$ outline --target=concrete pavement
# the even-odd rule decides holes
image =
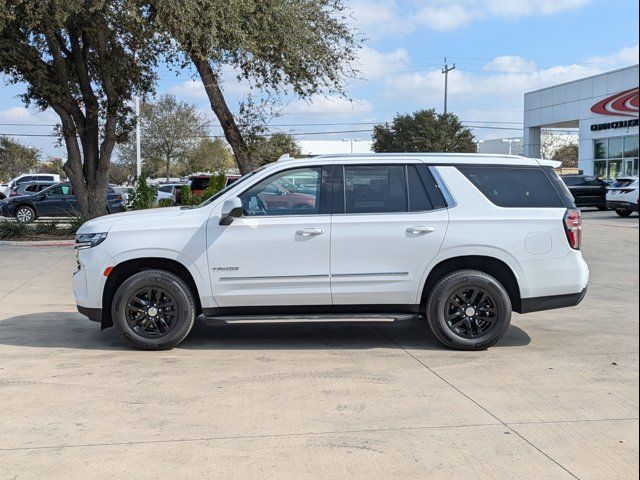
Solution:
[[[584,254],[593,272],[588,298],[576,308],[516,316],[504,341],[486,352],[459,352],[442,349],[422,323],[378,326],[315,325],[219,326],[201,320],[182,346],[167,352],[139,352],[125,348],[112,329],[104,331],[75,312],[69,281],[75,262],[70,247],[0,246],[0,478],[267,478],[378,479],[401,478],[452,479],[585,479],[638,478],[638,216],[622,219],[609,212],[586,212]]]

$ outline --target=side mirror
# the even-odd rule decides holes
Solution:
[[[219,224],[224,226],[228,226],[233,222],[235,218],[239,218],[242,217],[244,212],[242,202],[239,197],[234,197],[227,200],[223,203],[221,211],[221,218]]]

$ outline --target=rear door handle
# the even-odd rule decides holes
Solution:
[[[320,235],[324,233],[324,230],[319,228],[302,228],[304,229],[297,230],[295,234],[305,237],[315,236]]]
[[[431,233],[435,231],[435,227],[423,226],[412,226],[406,228],[406,232],[410,234],[416,235],[421,234]]]

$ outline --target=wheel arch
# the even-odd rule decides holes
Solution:
[[[468,269],[479,270],[492,276],[498,280],[505,288],[510,298],[514,311],[520,313],[522,306],[521,294],[519,283],[515,274],[509,265],[502,260],[489,256],[468,255],[453,257],[443,260],[432,268],[427,277],[423,287],[420,302],[421,308],[426,305],[427,296],[438,281],[446,275],[458,270]]]
[[[127,260],[118,264],[111,270],[103,288],[102,303],[102,311],[101,328],[104,329],[113,326],[111,315],[111,304],[116,291],[123,282],[132,275],[141,271],[155,269],[168,271],[176,275],[186,282],[192,291],[196,302],[196,315],[202,314],[202,307],[197,285],[190,271],[183,264],[176,260],[159,257],[144,257]]]

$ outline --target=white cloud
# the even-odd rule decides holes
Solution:
[[[519,56],[503,55],[495,58],[485,65],[484,64],[483,70],[488,71],[511,72],[522,72],[526,73],[535,71],[536,66],[535,62],[526,60]]]
[[[390,1],[370,0],[354,0],[350,5],[357,25],[366,35],[377,37],[382,31],[386,34],[395,34],[408,33],[419,27],[425,27],[437,31],[454,30],[465,26],[475,20],[493,17],[511,20],[537,15],[553,15],[561,12],[578,8],[585,4],[590,0],[394,0]]]
[[[168,92],[177,96],[181,97],[185,97],[199,99],[206,99],[207,95],[201,80],[199,79],[191,79],[183,82],[169,89]]]
[[[33,119],[32,113],[27,109],[23,107],[13,107],[4,110],[0,110],[0,120],[7,123],[14,122],[19,123],[23,123]]]
[[[350,100],[343,97],[335,97],[315,96],[308,100],[298,100],[290,104],[284,109],[283,113],[290,114],[325,114],[349,112],[357,113],[368,112],[372,110],[371,104],[366,100],[356,99]]]
[[[358,59],[354,66],[365,78],[371,78],[390,71],[395,71],[405,69],[409,66],[410,61],[408,52],[403,47],[390,52],[380,52],[364,45],[359,52]]]

